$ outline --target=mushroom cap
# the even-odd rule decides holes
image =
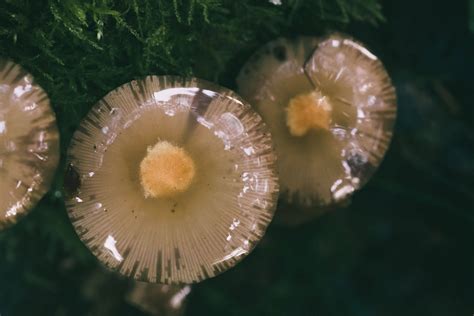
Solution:
[[[233,266],[250,252],[263,235],[273,216],[278,194],[278,183],[275,157],[270,134],[260,116],[236,94],[229,90],[198,79],[187,79],[169,76],[151,76],[122,85],[108,94],[94,106],[75,133],[68,151],[68,169],[65,189],[68,196],[66,203],[71,220],[80,238],[106,266],[136,280],[163,283],[193,283],[216,275]],[[140,164],[150,152],[154,154],[156,142],[172,144],[171,149],[182,148],[193,161],[194,171],[193,180],[185,190],[179,190],[168,196],[146,197],[140,176]]]
[[[9,61],[0,60],[0,230],[14,223],[31,209],[43,196],[49,189],[59,161],[59,136],[56,124],[55,115],[50,106],[49,98],[42,88],[35,83],[32,76],[24,71],[20,66]]]
[[[358,42],[343,36],[336,34],[323,39],[279,39],[269,43],[256,53],[243,68],[237,79],[239,93],[255,107],[270,128],[279,160],[280,181],[284,207],[296,206],[304,212],[311,214],[318,214],[345,201],[352,193],[366,183],[380,163],[389,145],[396,116],[396,98],[394,88],[388,75],[381,62]],[[301,129],[300,136],[295,136],[295,132],[290,133],[287,123],[299,122],[288,116],[288,105],[293,103],[302,96],[309,95],[313,90],[322,95],[331,108],[329,128],[315,129],[307,133],[305,129]],[[310,119],[306,113],[301,112],[300,117]],[[318,116],[321,122],[326,122],[326,117]],[[308,122],[302,121],[307,125],[296,126],[301,127],[311,126]]]

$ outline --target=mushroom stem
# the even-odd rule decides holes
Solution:
[[[286,123],[292,136],[304,136],[311,130],[329,130],[329,126],[331,122],[331,118],[332,106],[327,97],[325,97],[320,91],[311,91],[313,92],[297,95],[290,100],[286,109]]]
[[[193,160],[185,150],[166,141],[160,141],[147,149],[147,154],[140,164],[140,179],[145,197],[163,198],[170,197],[187,190],[191,184],[195,176],[195,165]]]

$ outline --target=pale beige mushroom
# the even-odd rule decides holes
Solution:
[[[172,285],[149,283],[136,281],[133,282],[131,290],[126,297],[127,302],[144,312],[150,315],[165,316],[179,316],[185,314],[187,302],[187,298],[191,291],[191,285]]]
[[[51,108],[48,96],[34,81],[32,76],[24,71],[20,66],[8,61],[0,60],[0,230],[14,223],[32,209],[48,190],[56,170],[59,158],[59,137],[54,113]]]
[[[105,265],[137,280],[165,283],[193,283],[216,275],[232,267],[252,250],[263,235],[273,216],[278,192],[278,180],[276,174],[276,161],[269,132],[259,115],[232,91],[201,80],[164,76],[152,76],[123,85],[111,92],[94,106],[75,133],[68,152],[69,167],[66,177],[67,205],[70,217],[81,239]]]
[[[380,60],[361,44],[349,38],[336,34],[323,39],[279,39],[266,45],[253,56],[243,68],[237,80],[239,93],[256,108],[270,128],[279,160],[280,181],[282,194],[282,214],[287,222],[298,222],[317,215],[324,211],[344,202],[355,191],[367,182],[382,160],[391,140],[396,114],[396,100],[395,91],[390,79]]]

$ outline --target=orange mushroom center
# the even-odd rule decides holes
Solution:
[[[313,91],[313,92],[297,95],[290,100],[286,109],[286,123],[292,136],[304,136],[311,130],[328,130],[331,122],[332,106],[327,97],[323,96],[321,92]]]
[[[163,198],[170,197],[187,190],[193,181],[195,174],[195,166],[194,162],[185,150],[166,141],[160,141],[153,146],[148,147],[147,154],[140,164],[140,179],[145,197]]]

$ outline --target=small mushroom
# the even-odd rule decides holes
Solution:
[[[192,290],[190,285],[172,285],[149,283],[134,281],[131,290],[126,297],[126,301],[142,311],[150,315],[180,316],[185,314],[188,296]]]
[[[276,160],[270,135],[260,116],[236,94],[229,90],[198,79],[186,79],[168,76],[149,76],[142,80],[132,81],[111,92],[93,107],[74,135],[68,153],[68,171],[66,177],[67,206],[70,217],[80,238],[105,265],[137,280],[164,283],[193,283],[217,275],[233,266],[250,252],[263,235],[273,216],[278,192],[278,180],[276,174]]]
[[[359,43],[349,38],[336,34],[323,39],[312,38],[280,39],[269,43],[256,53],[243,68],[237,79],[240,94],[254,106],[268,125],[272,133],[279,160],[280,181],[282,193],[282,216],[286,222],[296,223],[315,216],[346,201],[351,194],[367,182],[380,163],[390,143],[396,115],[396,94],[390,79],[380,60]]]
[[[48,190],[58,164],[59,156],[59,136],[56,124],[55,115],[50,106],[49,98],[40,86],[35,83],[32,76],[24,71],[20,66],[9,61],[0,60],[0,230],[14,223],[34,206]]]

